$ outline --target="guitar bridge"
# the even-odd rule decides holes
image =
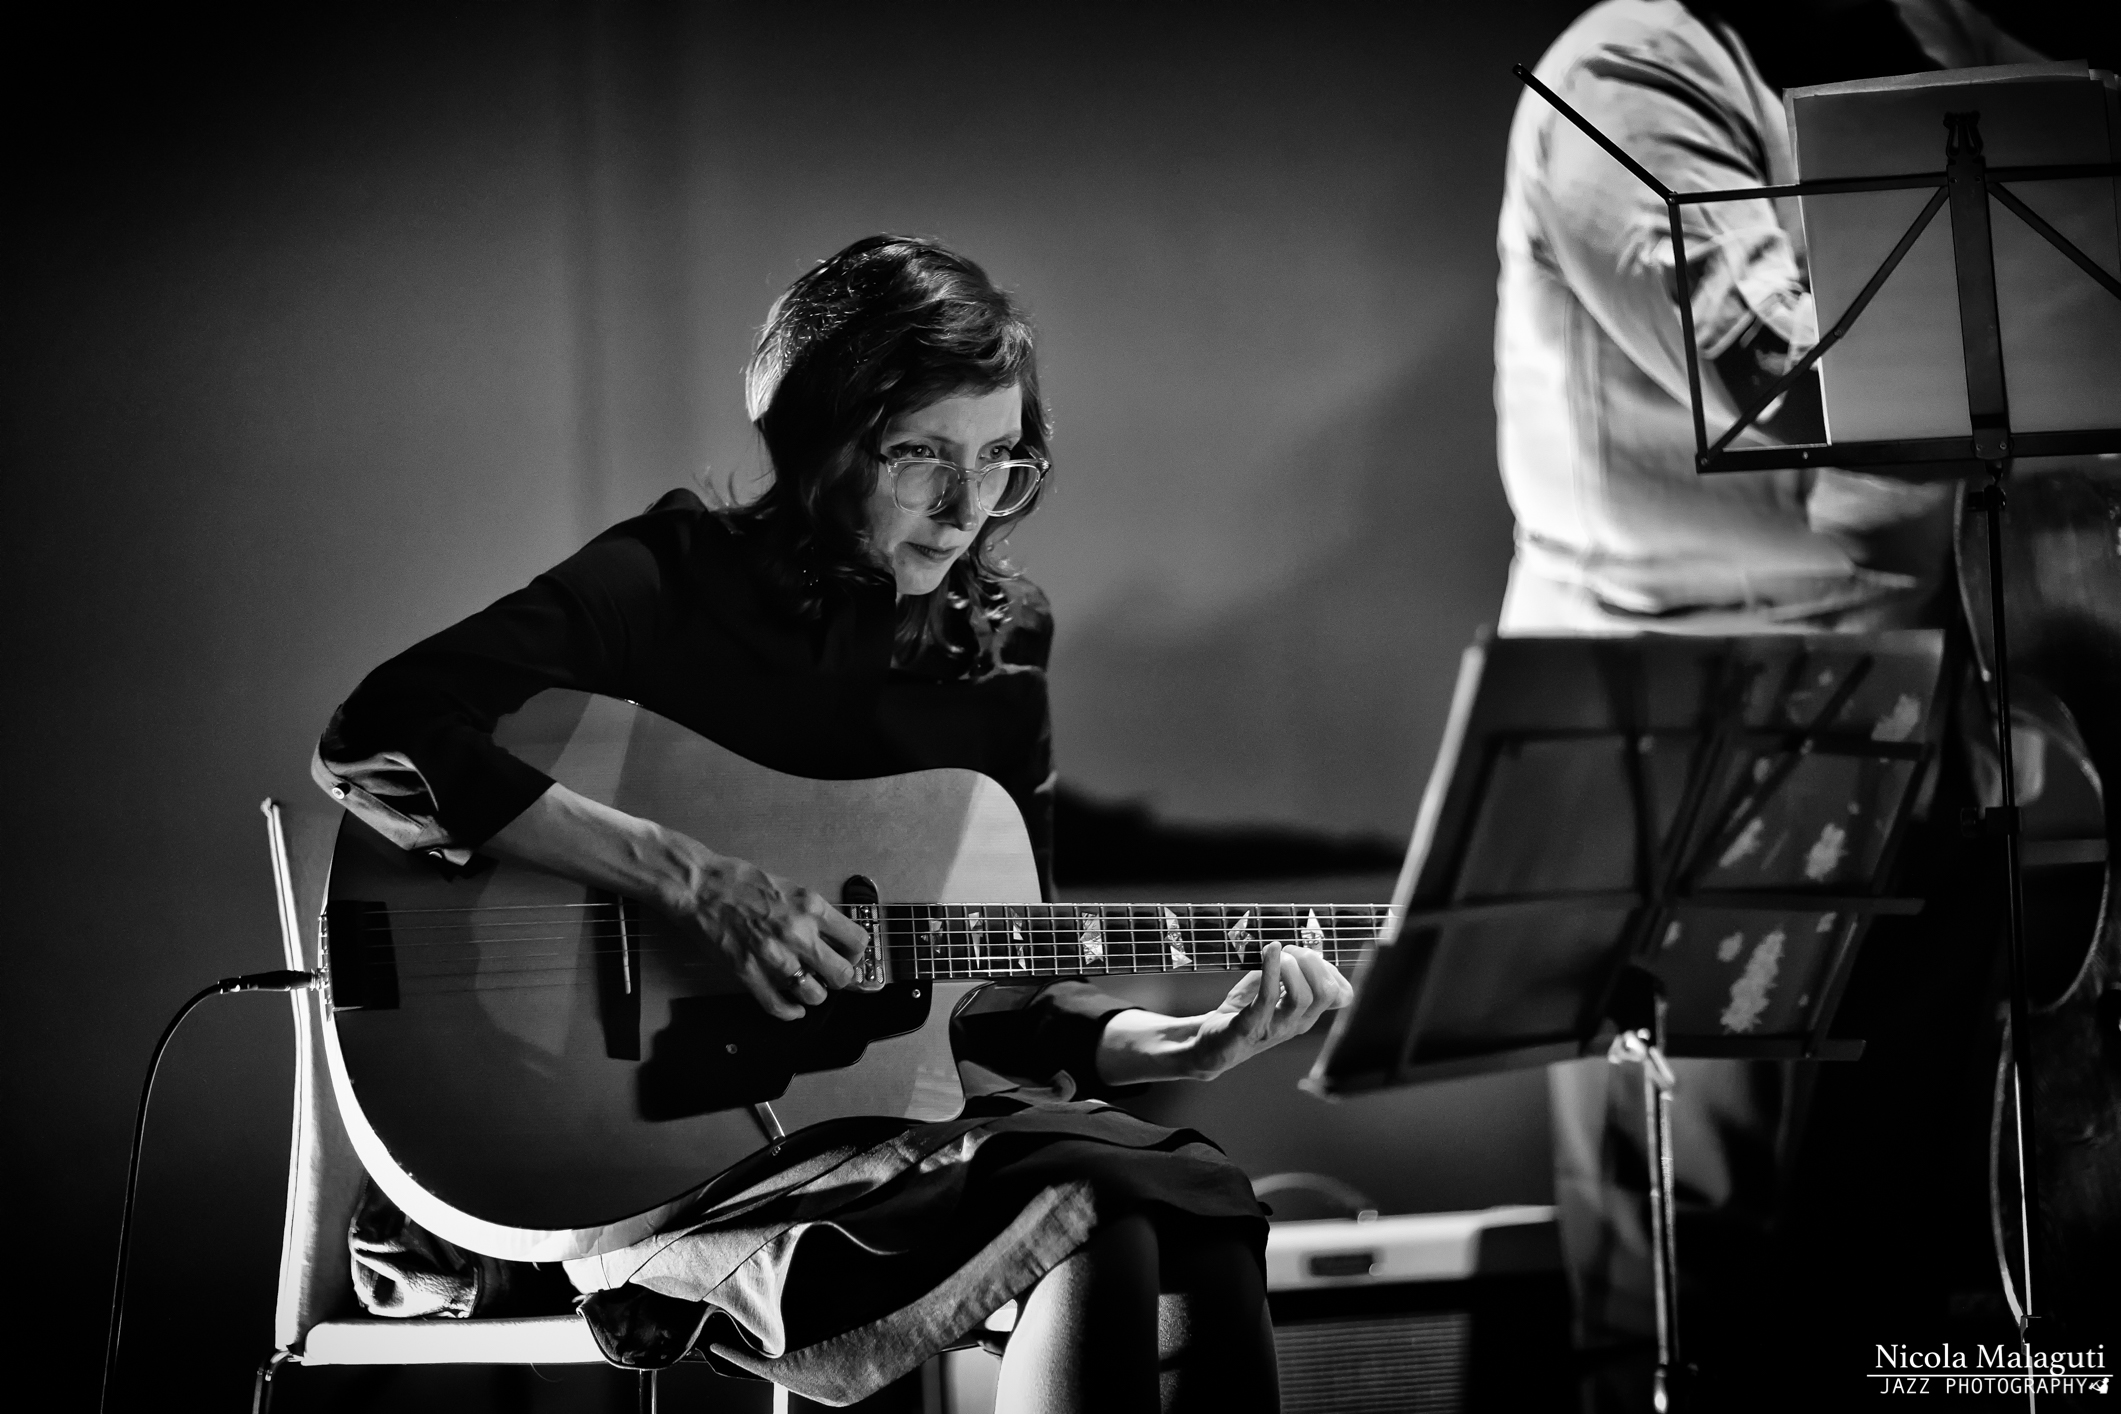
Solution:
[[[602,891],[590,892],[589,929],[594,953],[598,1010],[607,1058],[626,1060],[641,1060],[640,1022],[642,989],[640,970],[639,928],[628,899]]]

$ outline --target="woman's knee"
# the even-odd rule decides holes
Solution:
[[[1136,1214],[1096,1227],[1082,1246],[1047,1273],[1033,1290],[1030,1300],[1054,1309],[1051,1315],[1066,1324],[1102,1317],[1124,1319],[1130,1308],[1137,1312],[1152,1310],[1158,1288],[1159,1263],[1157,1233],[1146,1219]]]
[[[1199,1294],[1260,1305],[1264,1303],[1264,1280],[1249,1237],[1236,1223],[1177,1216],[1155,1224],[1159,1291],[1170,1294]]]
[[[1078,1278],[1102,1286],[1121,1284],[1154,1293],[1159,1269],[1159,1236],[1151,1223],[1142,1215],[1131,1215],[1098,1226],[1080,1248],[1054,1270],[1070,1269]]]
[[[1159,1277],[1158,1356],[1163,1407],[1168,1411],[1211,1409],[1227,1414],[1274,1409],[1276,1381],[1271,1328],[1262,1273],[1247,1234],[1235,1224],[1193,1221],[1158,1224]]]

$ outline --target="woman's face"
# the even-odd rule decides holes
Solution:
[[[951,565],[969,549],[987,517],[961,480],[949,502],[931,512],[905,510],[894,501],[892,476],[882,473],[866,504],[866,530],[871,551],[890,567],[899,595],[925,594],[939,587]],[[895,419],[884,428],[881,445],[885,461],[911,457],[937,457],[969,470],[1008,457],[1022,437],[1022,391],[1013,385],[996,391],[951,395]]]

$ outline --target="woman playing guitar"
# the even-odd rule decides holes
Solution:
[[[1051,626],[1043,596],[1000,561],[1001,540],[1037,506],[1050,467],[1030,326],[978,267],[933,241],[879,236],[857,242],[801,277],[771,310],[747,372],[748,408],[772,464],[772,485],[749,505],[715,511],[676,491],[522,589],[375,669],[334,716],[314,763],[320,784],[393,843],[463,869],[480,853],[549,871],[648,905],[691,946],[720,954],[766,1013],[793,1021],[852,983],[867,937],[819,892],[572,791],[494,744],[494,723],[548,687],[635,701],[762,765],[793,775],[850,780],[942,766],[974,768],[1001,783],[1022,810],[1042,866],[1050,854],[1050,732],[1044,673]],[[1147,1126],[1095,1097],[1136,1081],[1211,1076],[1307,1028],[1350,996],[1348,983],[1311,948],[1271,944],[1217,1010],[1197,1017],[1155,1016],[1075,982],[990,988],[954,1027],[962,1057],[1004,1085],[946,1125],[887,1119],[836,1121],[793,1134],[744,1175],[751,1194],[790,1190],[826,1171],[864,1175],[794,1208],[757,1207],[570,1268],[607,1354],[636,1366],[669,1363],[691,1347],[832,1404],[868,1397],[1021,1296],[1001,1375],[1001,1406],[1013,1410],[1275,1409],[1277,1396],[1261,1269],[1265,1223],[1241,1173],[1199,1135]],[[654,1252],[653,1286],[627,1282]]]

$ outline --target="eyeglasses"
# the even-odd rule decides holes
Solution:
[[[1011,515],[1028,504],[1051,464],[1043,458],[997,461],[969,471],[949,461],[929,458],[903,458],[887,462],[884,469],[891,475],[894,503],[904,511],[933,515],[956,499],[961,485],[969,485],[973,500],[985,515]]]

